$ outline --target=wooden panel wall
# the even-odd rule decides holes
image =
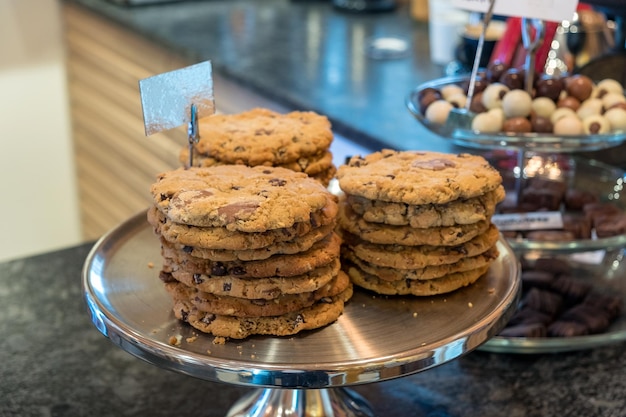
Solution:
[[[149,188],[158,173],[179,166],[178,153],[187,143],[185,127],[145,137],[138,83],[140,79],[189,65],[180,57],[141,38],[129,31],[74,5],[66,4],[64,8],[64,21],[72,130],[77,164],[82,230],[85,239],[95,239],[132,215],[146,208],[150,202]]]

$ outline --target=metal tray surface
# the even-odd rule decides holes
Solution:
[[[158,277],[161,263],[159,243],[145,219],[145,213],[139,213],[102,237],[93,247],[85,262],[82,275],[84,294],[94,325],[113,342],[132,354],[155,365],[207,380],[244,385],[291,388],[321,388],[353,385],[385,380],[419,372],[454,359],[476,348],[498,332],[513,314],[520,295],[519,263],[507,243],[502,238],[497,244],[500,254],[486,275],[473,285],[444,296],[420,298],[378,296],[358,289],[347,305],[343,315],[334,323],[321,329],[289,337],[251,337],[242,341],[231,340],[223,344],[214,344],[212,336],[199,333],[175,318],[171,310],[171,300]],[[179,337],[180,345],[171,344],[172,337]]]

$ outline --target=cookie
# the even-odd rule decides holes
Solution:
[[[393,226],[367,222],[355,214],[347,204],[343,203],[339,206],[338,223],[341,228],[353,234],[358,235],[361,239],[378,244],[393,244],[413,246],[423,245],[438,246],[456,246],[468,241],[487,230],[491,223],[485,220],[472,224],[425,228],[414,228],[410,226]]]
[[[340,187],[345,193],[363,197],[370,200],[378,200],[416,205],[429,204],[446,204],[455,200],[473,198],[494,190],[501,185],[502,179],[499,173],[481,156],[466,154],[451,154],[432,152],[404,151],[395,151],[386,149],[363,157],[358,156],[352,157],[348,163],[338,168],[337,176]]]
[[[199,258],[211,260],[216,262],[244,261],[265,260],[274,255],[293,254],[309,250],[312,246],[332,233],[335,227],[335,222],[318,227],[303,235],[294,240],[289,241],[280,241],[270,245],[256,249],[240,249],[234,250],[226,249],[213,249],[203,248],[191,245],[178,244],[170,242],[165,239],[161,238],[161,245],[169,251],[183,252],[195,258]]]
[[[304,174],[282,168],[268,167],[249,167],[237,165],[224,165],[207,168],[178,169],[160,174],[151,189],[155,205],[174,223],[202,227],[223,227],[230,231],[251,233],[269,230],[289,228],[299,223],[308,222],[322,211],[327,211],[326,216],[334,216],[336,198],[323,185]]]
[[[198,153],[218,160],[225,163],[253,166],[268,164],[274,166],[294,162],[301,158],[316,155],[328,149],[333,140],[331,125],[327,117],[311,112],[294,112],[282,114],[265,109],[257,108],[242,113],[229,115],[217,114],[199,120],[199,141],[194,146]]]
[[[346,290],[350,282],[348,276],[344,273],[339,273],[331,282],[312,292],[292,294],[282,294],[273,299],[246,299],[227,296],[219,296],[201,291],[178,282],[171,282],[166,284],[166,289],[175,301],[181,301],[188,300],[200,311],[221,315],[226,315],[240,317],[262,317],[282,315],[303,309],[326,297],[333,297]]]
[[[243,278],[231,275],[225,276],[212,276],[201,274],[194,274],[178,271],[162,271],[160,277],[165,283],[174,279],[186,285],[197,289],[201,291],[217,295],[251,299],[273,299],[282,294],[295,294],[311,292],[317,290],[327,284],[336,276],[340,269],[340,263],[338,258],[330,264],[316,269],[305,274],[289,277]]]
[[[427,246],[381,245],[367,242],[352,234],[342,231],[342,237],[345,243],[353,252],[356,256],[365,261],[381,267],[404,269],[419,269],[427,266],[447,264],[457,262],[462,259],[483,253],[491,247],[495,245],[499,237],[499,231],[494,225],[490,225],[487,231],[462,244],[454,246]]]
[[[246,262],[242,261],[224,262],[192,257],[184,252],[173,251],[165,245],[162,246],[162,253],[164,260],[163,269],[170,271],[181,271],[191,273],[208,274],[214,276],[234,275],[243,278],[256,278],[278,276],[286,277],[303,274],[328,264],[339,257],[341,240],[336,233],[331,233],[328,237],[317,243],[309,251],[288,255],[277,255],[264,260]]]
[[[335,222],[335,216],[325,210],[312,214],[309,222],[297,223],[287,228],[276,229],[255,233],[250,233],[235,231],[231,231],[221,227],[197,227],[173,222],[154,206],[148,209],[147,216],[148,221],[153,227],[156,234],[161,236],[168,241],[176,244],[209,249],[236,250],[258,249],[263,248],[283,242],[288,242],[310,233],[314,229],[322,225]]]
[[[450,226],[461,224],[470,224],[482,221],[489,220],[494,213],[496,205],[505,198],[504,187],[500,186],[494,190],[473,198],[456,200],[441,205],[435,204],[412,205],[401,203],[388,202],[377,200],[370,200],[359,196],[346,194],[345,198],[352,211],[363,218],[366,222],[380,223],[397,226],[410,226],[414,228],[424,228]]]
[[[348,263],[342,266],[349,276],[352,282],[356,285],[379,294],[390,295],[400,295],[429,296],[448,293],[469,285],[475,282],[488,271],[489,266],[484,266],[468,271],[452,273],[443,277],[427,280],[410,280],[388,281],[382,280],[375,276],[366,273],[356,266]]]
[[[253,335],[263,335],[290,336],[306,330],[318,329],[336,321],[344,311],[344,304],[351,298],[353,290],[351,283],[348,288],[339,295],[322,299],[311,306],[302,310],[278,316],[268,317],[239,318],[233,316],[217,315],[200,311],[188,301],[176,301],[173,308],[174,314],[178,319],[188,323],[197,330],[219,337],[225,337],[235,339],[243,339]]]
[[[310,176],[319,174],[333,167],[333,156],[331,152],[327,150],[318,154],[301,157],[293,161],[284,164],[274,165],[268,162],[263,162],[256,165],[281,167],[292,170],[296,172],[303,172]],[[209,167],[221,165],[232,165],[232,162],[223,161],[204,154],[194,153],[193,166],[198,167]],[[189,156],[188,148],[184,148],[180,153],[179,160],[184,167],[188,164]]]
[[[428,266],[418,269],[401,269],[385,267],[380,267],[374,264],[366,262],[355,256],[348,246],[343,248],[342,255],[343,259],[348,261],[356,266],[362,271],[367,274],[375,276],[384,281],[417,280],[427,280],[439,278],[454,273],[467,271],[490,265],[498,256],[499,252],[496,247],[489,248],[486,252],[474,256],[462,258],[457,262],[446,264]]]

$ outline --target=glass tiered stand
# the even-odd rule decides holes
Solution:
[[[452,128],[448,126],[429,122],[421,113],[419,100],[420,92],[427,88],[439,89],[450,84],[461,85],[467,83],[469,76],[463,75],[433,80],[418,86],[405,98],[408,109],[418,122],[433,133],[448,139],[456,145],[485,156],[502,174],[508,200],[514,204],[526,182],[534,177],[564,182],[568,187],[584,190],[593,190],[602,202],[611,202],[626,212],[626,173],[622,169],[580,156],[582,152],[608,149],[623,144],[626,139],[626,132],[622,131],[607,134],[566,136],[538,133],[483,133],[467,129]],[[565,260],[575,268],[577,274],[582,275],[597,288],[626,297],[626,266],[623,260],[626,243],[626,234],[616,236],[565,241],[541,241],[515,237],[506,240],[520,259],[529,260],[544,257]],[[511,338],[495,336],[482,346],[483,350],[511,353],[535,353],[554,352],[583,349],[626,340],[626,312],[624,312],[605,333],[567,338]]]
[[[429,369],[459,357],[478,347],[499,331],[513,314],[520,295],[519,264],[513,251],[504,239],[497,242],[500,254],[485,276],[473,285],[444,296],[423,298],[378,296],[357,289],[342,315],[336,322],[321,329],[288,337],[251,337],[242,341],[232,340],[215,345],[211,336],[199,333],[176,319],[171,310],[171,300],[159,280],[160,258],[159,243],[145,219],[145,213],[140,213],[102,237],[94,246],[86,260],[82,275],[84,292],[94,325],[116,345],[137,357],[157,366],[209,381],[255,387],[249,394],[234,404],[227,417],[262,417],[279,416],[302,417],[370,417],[376,415],[368,402],[347,387],[402,377]]]

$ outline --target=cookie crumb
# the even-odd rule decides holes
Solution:
[[[188,343],[192,343],[196,341],[197,340],[197,336],[194,336],[186,338],[186,342]]]
[[[168,341],[169,344],[173,346],[180,346],[181,344],[182,337],[181,335],[177,335],[175,336],[171,336]]]
[[[255,354],[251,354],[250,357],[251,359],[255,359],[256,357],[256,355]]]
[[[226,338],[224,337],[215,337],[213,340],[213,344],[218,345],[224,345],[226,342]]]
[[[473,307],[473,303],[472,302],[468,302],[468,307],[471,308]]]
[[[495,294],[496,291],[495,288],[491,287],[493,288],[489,288],[488,291],[489,294]]]
[[[148,262],[147,266],[151,269],[154,268],[154,263],[152,262]]]
[[[417,317],[418,314],[416,313],[418,312],[414,312],[413,315],[413,317]]]
[[[206,352],[209,356],[210,355],[212,354],[211,350],[207,349]]]

